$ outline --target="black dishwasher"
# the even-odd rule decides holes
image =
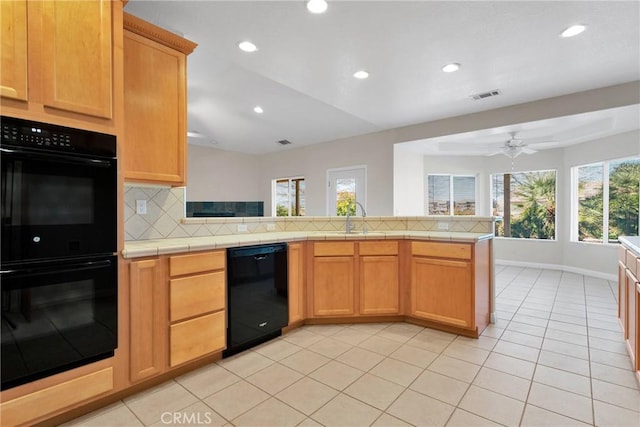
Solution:
[[[227,249],[227,297],[228,301],[227,348],[223,353],[223,357],[230,356],[280,335],[282,330],[288,323],[287,243],[260,245]]]

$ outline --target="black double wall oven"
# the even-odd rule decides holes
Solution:
[[[1,134],[0,156],[1,164],[1,259],[0,272],[1,306],[1,389],[6,389],[113,356],[117,345],[117,169],[115,136],[2,116],[0,120]]]

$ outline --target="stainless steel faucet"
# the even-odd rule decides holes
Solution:
[[[362,213],[362,217],[366,219],[366,212],[362,204],[357,201],[352,201],[354,202],[349,203],[347,207],[346,224],[346,228],[345,232],[346,234],[350,234],[353,228],[351,224],[350,217],[351,217],[350,213],[350,209],[351,205],[356,205],[356,206],[355,210],[357,214],[357,206],[360,206]],[[363,227],[363,234],[367,233],[366,225],[364,226]]]

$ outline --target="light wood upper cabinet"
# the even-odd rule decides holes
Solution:
[[[1,49],[0,54],[1,59],[0,66],[0,96],[23,101],[27,100],[28,77],[27,72],[27,4],[26,0],[20,1],[4,1],[0,2]]]
[[[112,118],[112,49],[111,0],[94,1],[42,1],[42,68],[43,102],[44,106],[105,118]]]
[[[195,48],[196,44],[167,31],[125,13],[124,18],[125,31],[124,36],[125,139],[124,148],[124,178],[128,181],[159,183],[177,186],[186,184],[187,116],[186,87],[186,56]]]
[[[79,119],[84,116],[112,120],[114,113],[114,39],[114,8],[122,8],[121,3],[108,0],[84,1],[1,1],[2,57],[0,74],[3,99],[27,101],[26,107],[3,103],[6,112],[24,116],[26,110],[28,117],[43,121],[46,114],[57,114],[61,117]],[[79,114],[83,116],[67,116],[50,109]],[[18,108],[17,112],[11,111],[14,106]]]

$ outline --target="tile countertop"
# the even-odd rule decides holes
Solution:
[[[199,251],[232,247],[282,242],[332,240],[363,240],[406,239],[444,241],[471,242],[493,238],[493,234],[489,233],[416,231],[401,230],[403,231],[373,231],[366,234],[358,233],[346,234],[342,232],[306,231],[254,233],[198,237],[129,241],[125,242],[125,247],[122,252],[123,258],[133,258]]]
[[[634,252],[635,252],[636,255],[640,257],[640,237],[638,236],[619,236],[618,238],[621,243]]]

